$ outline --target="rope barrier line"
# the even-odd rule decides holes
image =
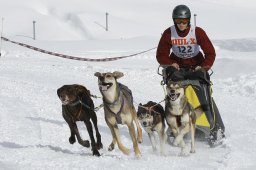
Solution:
[[[4,37],[1,37],[2,40],[16,44],[33,50],[41,52],[47,54],[63,58],[69,59],[82,61],[97,62],[102,62],[113,61],[121,59],[135,56],[140,54],[145,53],[152,50],[158,48],[156,47],[152,48],[141,52],[129,55],[116,57],[111,57],[98,59],[84,58],[78,57],[67,55],[57,53],[48,51],[32,46],[22,43],[10,40]]]

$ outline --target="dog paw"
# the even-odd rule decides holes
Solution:
[[[173,137],[167,137],[167,142],[169,145],[173,145],[174,139]]]
[[[183,139],[182,139],[179,144],[180,147],[184,148],[186,145]]]
[[[141,158],[142,156],[140,152],[139,153],[135,153],[135,157],[137,158]]]
[[[184,157],[189,156],[189,153],[188,153],[183,150],[183,151],[180,152],[179,156]]]
[[[164,152],[160,152],[160,155],[164,157],[168,156],[167,155],[166,152],[162,151]]]
[[[130,154],[130,150],[128,149],[123,149],[122,151],[125,155],[129,155]],[[137,153],[134,154],[137,155]]]
[[[181,143],[182,139],[183,138],[181,138],[178,136],[177,136],[174,141],[175,146],[177,146]]]
[[[93,156],[98,156],[99,158],[100,154],[97,149],[93,149]]]
[[[135,156],[137,157],[141,157],[141,153],[139,148],[137,147],[134,148]]]
[[[70,136],[69,141],[70,144],[74,144],[76,141],[76,140],[75,136]]]
[[[143,139],[142,138],[138,138],[137,140],[140,145],[143,141]]]
[[[140,143],[140,145],[143,141],[143,140],[142,136],[138,135],[137,138],[138,143]]]
[[[185,143],[183,139],[178,137],[176,137],[173,143],[174,146],[183,147],[185,146]]]
[[[99,150],[103,148],[103,144],[101,143],[97,143],[96,146],[97,150]]]
[[[108,151],[112,151],[114,149],[114,145],[112,144],[110,144],[108,148]]]
[[[190,150],[190,153],[195,153],[195,150]]]
[[[177,140],[174,140],[172,144],[174,146],[178,146],[179,144]]]
[[[90,142],[87,140],[85,140],[80,143],[80,144],[85,147],[89,148],[90,146]]]

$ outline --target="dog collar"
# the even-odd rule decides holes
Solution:
[[[75,102],[68,105],[72,106],[75,106],[81,103],[80,99]]]
[[[80,99],[75,102],[69,105],[74,106],[75,106],[79,104],[80,104],[87,108],[91,110],[91,106],[90,108],[87,104],[83,103]]]

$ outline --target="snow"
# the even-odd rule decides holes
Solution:
[[[164,98],[164,93],[160,84],[161,78],[157,73],[158,64],[155,58],[155,50],[129,58],[110,62],[89,62],[70,60],[48,55],[24,48],[8,42],[3,41],[0,62],[0,169],[7,170],[74,169],[107,170],[123,169],[136,170],[198,169],[227,170],[241,169],[252,170],[256,169],[256,149],[255,144],[256,138],[255,125],[256,117],[255,112],[256,74],[255,70],[256,58],[256,35],[254,31],[256,22],[252,22],[255,15],[256,2],[252,0],[243,1],[239,0],[224,0],[220,1],[200,0],[191,1],[185,0],[177,1],[157,0],[125,1],[110,0],[105,2],[97,0],[91,2],[87,0],[75,0],[71,2],[64,2],[59,0],[27,1],[1,0],[0,17],[4,17],[4,36],[12,40],[26,43],[40,48],[59,53],[90,58],[101,58],[128,55],[156,47],[162,31],[172,24],[171,17],[172,8],[178,4],[188,4],[193,12],[198,14],[198,20],[197,25],[204,29],[212,40],[217,52],[217,56],[213,69],[214,73],[211,78],[213,82],[213,95],[226,127],[226,138],[223,145],[211,149],[205,141],[196,141],[196,153],[185,157],[178,156],[180,149],[166,144],[166,156],[153,152],[147,134],[143,131],[143,143],[139,145],[142,154],[142,158],[136,158],[133,153],[129,156],[123,155],[119,149],[109,152],[107,148],[112,139],[111,134],[104,120],[104,113],[102,109],[97,112],[99,130],[102,136],[102,142],[104,147],[100,152],[102,157],[94,157],[89,149],[81,146],[77,143],[70,145],[68,139],[70,134],[69,129],[61,114],[61,103],[56,94],[57,89],[65,84],[81,84],[87,87],[93,94],[100,96],[97,84],[97,78],[93,76],[95,72],[120,71],[126,75],[118,80],[129,87],[133,92],[136,109],[139,103],[145,103],[150,100],[158,102]],[[132,144],[127,127],[120,125],[121,140],[128,148],[132,149]],[[96,24],[95,21],[104,25],[106,11],[110,13],[110,31],[107,32]],[[23,36],[32,36],[32,20],[36,20],[37,32],[37,41]],[[78,125],[83,139],[89,139],[85,125],[80,121]],[[93,99],[97,107],[102,103],[102,99]]]

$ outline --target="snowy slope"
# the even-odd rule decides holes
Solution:
[[[153,153],[147,135],[143,132],[144,141],[140,146],[142,157],[137,160],[134,155],[124,156],[118,149],[108,153],[107,148],[111,141],[111,135],[104,120],[103,110],[97,112],[104,148],[100,151],[103,156],[99,158],[91,156],[91,150],[82,147],[78,144],[70,145],[68,141],[69,129],[61,115],[61,104],[56,94],[56,89],[65,84],[79,83],[85,85],[93,94],[100,95],[97,85],[97,79],[92,75],[97,71],[111,71],[118,70],[124,72],[125,76],[120,81],[132,88],[136,107],[139,102],[145,103],[149,100],[160,101],[164,98],[163,91],[159,83],[162,78],[156,74],[157,65],[153,52],[127,59],[106,63],[89,63],[56,58],[9,44],[5,44],[6,54],[1,60],[0,70],[1,74],[0,106],[0,148],[1,152],[0,165],[3,169],[118,169],[166,169],[172,168],[177,169],[223,169],[252,169],[256,167],[255,161],[256,151],[254,145],[256,138],[254,131],[256,118],[254,114],[255,84],[255,72],[232,76],[228,74],[224,77],[218,75],[222,72],[228,72],[223,66],[225,58],[240,68],[240,61],[249,64],[256,61],[251,53],[236,53],[230,52],[230,54],[236,54],[242,58],[247,58],[238,60],[229,56],[218,59],[215,66],[217,70],[213,77],[214,85],[214,96],[222,115],[227,131],[227,139],[223,146],[212,149],[204,142],[196,142],[197,149],[195,154],[188,157],[178,157],[179,149],[168,145],[166,157]],[[122,140],[128,147],[132,149],[131,139],[125,126],[120,126]],[[88,138],[85,126],[80,122],[79,127],[84,138]],[[122,55],[122,52],[114,51],[105,56],[110,56]],[[97,107],[103,101],[94,99]],[[219,49],[217,53],[228,53],[227,51]],[[104,56],[104,52],[98,51],[98,56]],[[61,47],[56,42],[55,46]]]
[[[119,80],[133,91],[136,109],[138,103],[145,103],[150,100],[158,102],[164,98],[164,93],[160,84],[161,78],[156,72],[158,65],[155,58],[155,50],[131,58],[110,62],[86,62],[63,59],[33,51],[7,42],[2,43],[2,55],[0,61],[0,169],[8,170],[61,169],[85,169],[106,170],[111,169],[148,170],[187,169],[254,170],[256,166],[255,100],[256,74],[255,70],[256,58],[254,24],[250,18],[255,14],[255,2],[251,0],[242,1],[236,0],[211,1],[207,0],[187,1],[170,1],[164,0],[160,2],[155,0],[125,1],[110,0],[106,2],[99,1],[75,0],[71,2],[56,1],[29,1],[0,0],[0,16],[4,17],[4,35],[9,38],[51,51],[72,55],[93,58],[100,58],[127,55],[142,51],[157,46],[161,32],[171,24],[170,16],[172,8],[179,3],[188,4],[201,17],[197,24],[203,27],[213,40],[217,55],[216,61],[213,67],[213,95],[219,109],[226,128],[226,134],[227,138],[221,146],[211,149],[205,141],[196,141],[196,153],[187,157],[179,157],[179,149],[166,144],[166,156],[162,156],[158,153],[153,153],[149,140],[145,132],[143,131],[144,142],[139,146],[143,156],[136,159],[133,153],[129,156],[124,155],[117,149],[108,153],[107,148],[111,141],[111,135],[104,119],[104,113],[102,109],[97,112],[99,129],[102,136],[102,141],[104,148],[100,151],[101,157],[93,157],[90,150],[81,146],[77,143],[70,145],[68,141],[69,135],[69,129],[61,114],[61,104],[55,91],[64,84],[83,84],[94,94],[100,96],[97,84],[97,79],[93,76],[95,72],[121,71],[126,75]],[[104,23],[105,10],[109,12],[114,22],[109,32],[105,31],[93,22]],[[223,14],[239,16],[246,19],[239,21],[239,25],[228,19],[234,26],[231,30],[226,27],[218,27],[227,23],[226,17],[222,17]],[[132,143],[126,126],[119,126],[123,143],[132,149]],[[38,40],[34,41],[19,35],[32,35],[32,23],[34,19],[38,22]],[[83,139],[89,139],[87,131],[83,123],[78,124]],[[102,103],[101,99],[94,99],[96,107]],[[236,13],[239,8],[242,13]]]

